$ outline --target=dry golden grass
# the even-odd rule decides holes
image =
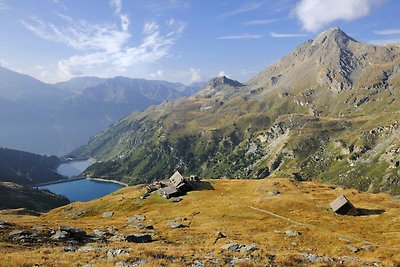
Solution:
[[[271,263],[271,254],[275,257],[274,261],[279,265],[290,266],[309,264],[299,253],[310,253],[337,258],[352,256],[358,258],[352,263],[347,263],[346,266],[358,266],[363,263],[378,262],[385,266],[395,266],[400,264],[400,199],[386,194],[371,194],[310,182],[299,183],[283,179],[268,179],[264,180],[220,180],[210,181],[215,190],[191,192],[184,196],[182,202],[174,203],[153,196],[145,200],[139,199],[144,190],[139,186],[121,189],[113,194],[97,200],[86,203],[75,203],[59,208],[39,217],[0,215],[0,220],[7,220],[27,228],[37,225],[43,225],[47,228],[55,228],[62,224],[81,228],[89,232],[102,227],[114,226],[124,234],[137,233],[137,229],[128,225],[127,217],[143,213],[147,218],[145,224],[154,225],[155,241],[147,244],[137,244],[122,242],[110,242],[106,244],[90,244],[106,247],[105,251],[85,253],[81,252],[67,253],[62,252],[63,246],[54,247],[38,246],[29,247],[11,244],[6,242],[0,243],[0,266],[32,266],[36,264],[43,266],[79,266],[90,262],[95,266],[111,266],[121,260],[147,259],[149,266],[187,266],[197,259],[209,265],[224,266],[234,256],[241,258],[249,257],[249,261],[240,262],[235,266],[264,266]],[[358,208],[368,209],[370,213],[380,210],[385,210],[380,214],[354,217],[336,215],[329,209],[329,202],[341,194],[345,194]],[[227,243],[256,244],[261,249],[248,255],[241,253],[223,251],[219,248]],[[122,255],[111,260],[107,260],[106,251],[111,248],[132,248],[128,256]],[[359,248],[366,244],[371,244],[374,250],[352,253],[346,248],[347,242],[338,239],[343,237],[350,239],[352,246]],[[182,216],[189,220],[182,222],[189,227],[181,229],[172,229],[167,226],[167,221]],[[297,237],[290,237],[276,231],[295,230],[302,234]],[[104,220],[101,215],[106,211],[115,211],[114,217]],[[217,230],[223,232],[227,237],[214,242]],[[278,190],[282,193],[272,197],[266,193],[271,190]],[[338,262],[322,266],[340,266]],[[82,215],[71,215],[77,212]],[[212,263],[218,259],[217,265]]]

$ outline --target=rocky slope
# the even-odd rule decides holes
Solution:
[[[337,28],[333,28],[320,34],[313,40],[307,41],[245,84],[222,77],[213,79],[196,95],[151,107],[143,112],[134,113],[96,136],[83,148],[75,151],[75,155],[95,157],[100,161],[87,170],[88,174],[135,183],[166,178],[174,169],[186,174],[196,174],[203,177],[217,178],[224,177],[257,178],[272,177],[294,177],[301,180],[318,179],[374,192],[384,191],[396,194],[400,194],[400,125],[399,121],[400,99],[400,49],[396,46],[375,46],[358,42]]]
[[[62,196],[54,194],[49,191],[35,189],[30,187],[8,182],[0,182],[0,210],[7,209],[17,209],[22,208],[34,211],[45,212],[58,207],[69,204],[70,202],[68,199]]]
[[[182,197],[182,201],[177,203],[162,199],[154,194],[145,199],[141,198],[146,190],[142,186],[128,187],[96,200],[83,203],[73,203],[37,217],[27,216],[0,215],[0,266],[84,266],[88,264],[95,266],[373,266],[398,266],[400,262],[398,231],[400,199],[386,194],[361,193],[353,189],[348,189],[312,182],[299,182],[287,179],[240,180],[223,180],[207,181],[214,190],[193,191]],[[363,216],[341,216],[334,213],[328,204],[340,194],[345,194]]]

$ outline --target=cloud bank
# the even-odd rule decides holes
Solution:
[[[350,21],[364,17],[370,14],[374,8],[386,1],[384,0],[301,0],[295,8],[295,14],[304,29],[311,32],[316,32],[326,25],[338,20]]]
[[[61,25],[56,25],[50,22],[46,22],[36,17],[21,22],[26,28],[37,36],[43,39],[64,44],[79,52],[74,55],[57,62],[59,79],[68,79],[75,76],[83,75],[92,69],[99,66],[122,71],[127,67],[137,64],[144,64],[153,63],[169,55],[170,48],[180,36],[186,27],[185,23],[171,19],[167,21],[163,24],[159,24],[153,21],[146,22],[143,26],[141,41],[135,45],[130,44],[131,34],[129,30],[130,23],[129,16],[125,14],[121,14],[122,2],[118,0],[109,1],[119,22],[117,23],[106,22],[102,23],[91,23],[84,20],[73,19],[64,15],[60,15],[65,22]]]

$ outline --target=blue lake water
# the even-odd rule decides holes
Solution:
[[[88,179],[82,179],[80,180],[74,180],[58,183],[41,186],[37,187],[40,189],[47,189],[54,193],[65,196],[72,202],[79,201],[84,202],[99,198],[109,194],[125,186],[116,183],[99,181]],[[68,177],[72,177],[77,176],[80,174],[88,167],[93,163],[89,160],[82,160],[78,161],[71,161],[63,163],[57,168],[58,173]]]
[[[61,174],[62,175],[69,177],[77,176],[83,172],[87,167],[88,167],[93,163],[89,160],[81,160],[77,161],[70,161],[65,163],[59,164],[61,165],[57,168],[57,172]]]
[[[62,195],[68,198],[72,202],[79,201],[84,202],[99,198],[109,194],[125,186],[116,183],[108,182],[98,181],[87,179],[78,180],[70,181],[54,184],[47,185],[38,187],[40,189],[47,189],[54,193]]]

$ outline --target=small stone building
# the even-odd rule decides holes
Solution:
[[[355,216],[359,215],[358,211],[357,210],[354,206],[344,195],[340,195],[340,196],[330,203],[330,205],[334,212],[341,215],[351,215]]]
[[[164,197],[168,199],[172,197],[175,197],[180,196],[193,189],[191,184],[190,181],[182,176],[177,170],[169,179],[169,182],[168,182],[166,187],[159,189],[159,194]]]
[[[173,197],[177,197],[181,195],[181,193],[176,187],[172,186],[168,186],[168,187],[161,188],[159,191],[161,196],[168,199]]]

